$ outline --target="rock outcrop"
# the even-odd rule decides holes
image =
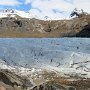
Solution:
[[[29,81],[26,77],[20,76],[16,74],[15,73],[8,70],[0,70],[0,90],[23,90],[29,88],[33,86],[31,82],[30,83],[30,79]]]
[[[32,89],[30,90],[76,90],[76,88],[68,86],[63,85],[56,83],[52,83],[48,82],[50,83],[45,83],[41,85],[37,86],[36,86]]]

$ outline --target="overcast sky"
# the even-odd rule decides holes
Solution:
[[[0,0],[0,9],[8,8],[12,8],[20,10],[28,11],[37,16],[37,17],[41,17],[41,18],[45,16],[47,16],[51,18],[51,19],[54,18],[65,18],[69,17],[70,12],[75,8],[82,9],[86,12],[90,13],[90,0]]]

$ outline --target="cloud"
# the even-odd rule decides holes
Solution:
[[[13,6],[20,5],[22,3],[17,0],[0,0],[0,5],[7,6]]]
[[[74,3],[75,7],[79,9],[82,9],[87,12],[90,13],[90,0],[75,0]]]
[[[65,2],[67,1],[61,0],[26,0],[26,4],[27,2],[30,3],[31,3],[32,8],[30,10],[31,13],[37,15],[37,17],[41,18],[45,18],[43,17],[47,16],[52,19],[56,19],[67,18],[66,11],[68,15],[69,12],[67,11],[71,11],[71,8],[69,8],[74,6],[70,3]]]
[[[32,0],[26,0],[25,3],[25,4],[32,3],[34,1]]]
[[[87,12],[90,12],[90,6],[89,8],[90,4],[90,0],[26,0],[25,4],[26,3],[27,4],[31,4],[31,7],[30,12],[33,14],[37,15],[37,17],[44,18],[46,16],[50,17],[51,19],[68,18],[71,12],[74,8],[83,9]]]

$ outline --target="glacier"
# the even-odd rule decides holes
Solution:
[[[23,70],[25,71],[26,69],[24,68],[27,68],[27,70],[32,68],[32,71],[35,71],[35,69],[44,69],[56,71],[61,72],[68,75],[68,74],[70,75],[77,74],[83,77],[90,77],[90,42],[89,38],[0,38],[0,68],[7,69],[13,69],[18,67]]]

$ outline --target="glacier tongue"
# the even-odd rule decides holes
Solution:
[[[89,47],[90,49],[90,43],[89,39],[83,38],[61,38],[63,39],[56,38],[52,39],[48,38],[37,39],[33,38],[32,39],[26,38],[25,39],[19,38],[20,39],[14,38],[0,38],[0,68],[2,69],[17,70],[21,73],[27,72],[28,75],[28,71],[32,72],[36,72],[38,70],[44,69],[53,71],[58,72],[62,72],[67,75],[74,75],[78,74],[78,76],[86,77],[90,77],[90,52]]]

